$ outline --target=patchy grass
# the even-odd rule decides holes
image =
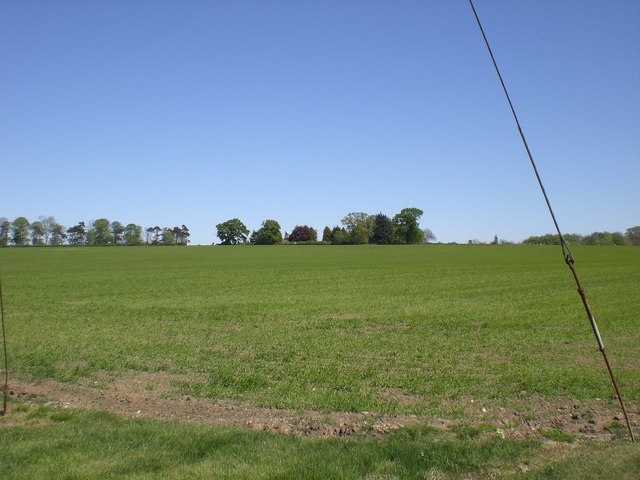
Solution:
[[[46,407],[33,407],[29,413],[13,413],[13,426],[0,429],[0,441],[3,447],[0,453],[2,478],[108,478],[112,477],[145,478],[324,478],[338,479],[359,478],[389,475],[393,478],[417,478],[424,472],[440,473],[445,478],[457,478],[470,473],[480,475],[506,465],[514,466],[540,448],[540,443],[535,441],[522,442],[494,439],[465,440],[428,428],[416,428],[397,431],[382,440],[358,439],[306,439],[267,433],[211,427],[181,425],[141,419],[127,420],[105,413],[53,409]]]
[[[531,395],[581,398],[611,398],[609,381],[570,276],[556,248],[516,246],[315,247],[291,248],[277,246],[248,248],[202,247],[178,248],[96,248],[0,249],[12,371],[70,382],[105,371],[114,376],[129,370],[200,374],[199,380],[182,382],[182,393],[211,398],[230,398],[265,406],[332,411],[376,411],[398,413],[452,413],[454,408],[444,399],[507,399]],[[640,399],[640,368],[638,364],[640,293],[640,248],[575,247],[577,263],[626,400],[637,403]]]
[[[542,430],[541,433],[545,438],[559,442],[572,443],[577,440],[578,436],[569,432],[559,429],[553,429],[549,430]]]
[[[4,479],[40,478],[160,478],[333,479],[388,478],[392,479],[431,478],[451,479],[494,478],[533,478],[591,479],[602,478],[635,479],[640,472],[640,450],[638,446],[617,442],[607,444],[586,442],[579,445],[547,449],[540,440],[517,440],[457,432],[448,432],[425,427],[403,428],[379,440],[365,437],[318,439],[294,437],[264,432],[171,423],[144,419],[124,419],[108,413],[33,406],[26,409],[15,409],[0,420],[0,473]]]
[[[448,433],[408,427],[379,440],[366,435],[353,439],[305,439],[239,430],[122,419],[102,413],[73,412],[47,407],[14,410],[20,421],[1,424],[0,433],[3,478],[73,477],[198,478],[478,478],[524,474],[532,478],[597,478],[592,472],[623,472],[615,478],[637,478],[638,450],[634,445],[569,442],[560,431],[542,430],[560,444],[550,453],[540,440],[511,440],[484,410],[550,404],[558,397],[612,403],[612,389],[570,275],[557,248],[516,246],[388,246],[287,248],[278,246],[245,248],[205,247],[175,248],[0,248],[11,374],[85,384],[126,376],[127,372],[163,372],[180,377],[171,392],[157,391],[155,384],[145,383],[146,391],[157,396],[187,395],[215,400],[229,399],[255,406],[331,412],[371,412],[459,418],[464,426]],[[634,413],[640,401],[639,327],[640,295],[640,248],[575,246],[577,264],[626,401]],[[586,422],[583,407],[574,413]],[[608,420],[612,431],[625,430]],[[470,404],[477,415],[469,419]]]

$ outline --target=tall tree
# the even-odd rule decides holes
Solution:
[[[12,243],[16,246],[25,246],[28,244],[29,234],[29,230],[30,224],[27,218],[23,217],[17,217],[12,223]]]
[[[153,236],[152,238],[154,232],[154,228],[152,227],[148,227],[145,231],[145,242],[148,246],[152,241]]]
[[[183,245],[182,230],[180,227],[176,226],[172,228],[172,232],[174,237],[174,241],[176,245]]]
[[[394,239],[393,232],[393,225],[391,220],[387,215],[380,213],[373,218],[373,231],[370,239],[370,243],[381,244],[392,244]]]
[[[162,233],[161,244],[167,246],[173,246],[176,244],[175,239],[175,237],[173,229],[167,227],[162,230]]]
[[[368,242],[373,232],[373,219],[370,215],[363,212],[353,212],[346,215],[341,222],[345,227],[350,237],[350,243],[357,244],[363,244]]]
[[[152,245],[156,245],[160,244],[161,240],[162,232],[162,228],[157,225],[153,227],[153,234]]]
[[[9,245],[11,228],[11,224],[8,219],[4,217],[0,217],[0,247],[5,247]]]
[[[68,243],[71,245],[78,246],[86,244],[87,240],[86,233],[85,222],[80,222],[76,225],[67,229],[68,239]]]
[[[136,246],[142,244],[142,227],[136,224],[130,223],[125,228],[123,235],[125,245],[130,246]]]
[[[423,215],[423,211],[417,208],[406,208],[401,210],[401,212],[395,215],[393,219],[394,227],[394,237],[396,243],[407,244],[421,243],[424,239],[424,233],[420,230],[418,220]]]
[[[104,218],[101,218],[94,221],[87,234],[89,241],[89,245],[109,245],[113,243],[113,236],[111,232],[110,223],[108,219]]]
[[[50,235],[49,236],[49,244],[52,246],[59,246],[63,244],[67,237],[64,226],[56,222],[50,225],[49,230]]]
[[[41,216],[37,219],[43,224],[45,230],[44,237],[44,244],[50,244],[50,240],[52,232],[53,225],[57,223],[53,216]]]
[[[348,232],[345,229],[338,226],[335,226],[332,230],[330,240],[332,244],[337,245],[348,243],[350,243],[350,240]]]
[[[257,231],[256,236],[256,244],[271,245],[282,242],[282,236],[280,224],[275,220],[268,219],[263,222],[261,228]]]
[[[325,226],[323,230],[323,234],[322,239],[323,242],[331,242],[331,229],[329,226]]]
[[[626,240],[630,243],[634,245],[640,245],[640,226],[634,226],[636,227],[631,227],[626,230],[625,235]]]
[[[231,219],[216,225],[217,235],[223,245],[233,245],[247,242],[249,231],[242,221],[237,218]]]
[[[125,230],[125,228],[119,221],[115,221],[110,224],[111,233],[113,237],[113,245],[122,245],[124,242],[123,238],[123,234]]]
[[[187,245],[190,241],[189,236],[190,238],[190,232],[187,226],[183,224],[181,227],[181,233],[182,245]]]
[[[40,246],[45,245],[44,241],[46,230],[43,224],[39,219],[30,224],[31,237],[32,245],[36,246]]]

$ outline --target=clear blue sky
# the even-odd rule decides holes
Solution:
[[[52,215],[65,226],[102,217],[145,226],[189,226],[194,244],[212,244],[217,223],[237,216],[254,230],[267,218],[277,219],[287,232],[299,223],[319,229],[338,224],[345,214],[355,211],[393,215],[406,206],[425,210],[421,226],[430,228],[440,241],[492,240],[494,235],[515,241],[554,230],[467,0],[427,1],[194,1],[3,1],[0,5],[0,217]],[[584,233],[600,230],[623,230],[640,222],[640,1],[475,0],[563,231]]]

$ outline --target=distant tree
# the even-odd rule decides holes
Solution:
[[[182,230],[180,227],[176,226],[171,229],[171,230],[173,234],[174,238],[175,245],[182,245],[183,240],[182,237]]]
[[[406,208],[401,210],[401,212],[395,215],[393,219],[394,229],[394,238],[396,243],[409,244],[421,243],[424,239],[424,233],[420,230],[418,221],[423,214],[423,211],[417,208]]]
[[[145,231],[145,242],[148,246],[151,242],[153,237],[154,229],[153,227],[148,227]]]
[[[256,244],[267,245],[271,245],[282,242],[282,236],[280,224],[276,220],[268,219],[262,223],[261,228],[257,231],[256,238]]]
[[[187,245],[190,241],[189,236],[190,238],[190,232],[186,225],[183,224],[181,227],[181,245]]]
[[[570,244],[579,244],[583,243],[584,238],[582,235],[576,234],[564,234],[563,237],[566,242]]]
[[[633,245],[640,245],[640,226],[634,226],[636,227],[631,227],[626,230],[625,233],[625,237],[628,242]]]
[[[29,230],[30,224],[27,218],[23,217],[17,217],[12,223],[12,243],[16,246],[25,246],[28,244],[29,234]]]
[[[258,234],[256,230],[253,230],[249,236],[249,240],[248,238],[249,243],[255,245],[257,242],[257,238]]]
[[[327,242],[327,243],[331,242],[331,229],[327,226],[325,226],[323,230],[322,242]]]
[[[161,244],[167,246],[172,246],[176,244],[175,237],[173,229],[169,228],[164,228],[162,231]]]
[[[345,229],[338,226],[335,226],[332,230],[330,240],[331,238],[331,243],[335,245],[346,244],[350,243],[350,239],[349,234]]]
[[[423,230],[424,238],[425,243],[428,243],[433,242],[437,240],[435,235],[434,234],[429,228]]]
[[[123,237],[125,245],[130,246],[136,246],[142,244],[142,227],[136,224],[130,223],[125,228],[123,233]]]
[[[627,243],[625,238],[623,234],[620,232],[613,232],[612,235],[612,240],[614,245],[618,245],[619,246],[624,245]]]
[[[125,228],[119,221],[115,221],[110,224],[111,233],[113,237],[113,245],[122,245],[125,243],[123,238],[123,234],[125,230]]]
[[[32,245],[36,246],[40,246],[45,245],[44,241],[46,230],[43,224],[39,219],[30,224],[31,238]]]
[[[293,231],[289,235],[288,240],[295,243],[300,242],[317,241],[317,231],[313,228],[306,225],[294,227]]]
[[[58,246],[62,245],[67,238],[67,234],[65,232],[65,227],[62,225],[54,221],[49,227],[49,244],[52,246]]]
[[[494,234],[494,238],[492,242],[493,245],[497,245],[499,244],[499,240],[497,234],[495,236]]]
[[[44,243],[48,245],[50,241],[53,226],[56,225],[56,219],[52,216],[41,216],[37,219],[44,225]]]
[[[152,228],[153,233],[152,244],[155,245],[159,245],[161,241],[162,231],[161,227],[157,226],[156,226]]]
[[[603,231],[605,232],[594,232],[584,237],[584,244],[589,245],[613,245],[614,243],[613,238],[613,234],[610,232]]]
[[[5,247],[9,245],[10,236],[11,228],[11,224],[8,219],[4,217],[0,217],[0,247]]]
[[[560,241],[557,234],[548,234],[540,236],[531,236],[523,241],[524,244],[537,245],[559,245]]]
[[[373,225],[372,234],[369,240],[370,243],[381,244],[393,244],[393,225],[391,220],[387,215],[380,213],[373,217]]]
[[[234,245],[247,242],[247,236],[249,231],[245,225],[237,218],[234,218],[216,225],[217,235],[223,245]]]
[[[88,244],[98,246],[109,245],[113,243],[113,236],[111,232],[111,225],[108,219],[104,218],[99,218],[92,223],[87,234]]]
[[[87,239],[86,234],[85,222],[79,222],[78,224],[66,230],[68,237],[67,237],[69,245],[78,246],[86,244]]]
[[[618,232],[599,231],[584,236],[579,234],[564,234],[563,237],[566,242],[570,244],[601,245],[624,245],[629,242],[629,237]],[[560,240],[558,234],[546,234],[541,236],[530,236],[521,243],[527,244],[546,245],[560,245]]]
[[[373,233],[373,217],[366,213],[362,212],[353,212],[346,215],[341,221],[349,235],[350,239],[349,243],[358,244],[363,244],[368,242]]]

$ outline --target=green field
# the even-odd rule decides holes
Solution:
[[[613,391],[570,274],[557,247],[511,246],[278,246],[268,247],[12,248],[0,250],[11,376],[25,384],[48,382],[100,391],[123,379],[144,379],[147,395],[166,402],[231,402],[243,408],[295,412],[302,420],[310,413],[331,423],[342,412],[353,425],[351,439],[309,438],[198,425],[188,427],[170,422],[107,419],[124,432],[153,428],[157,435],[180,436],[179,428],[197,429],[197,435],[231,437],[264,445],[265,452],[326,451],[326,458],[340,458],[341,450],[364,463],[343,478],[359,478],[377,470],[366,462],[368,452],[383,452],[373,464],[388,463],[385,452],[400,443],[410,450],[416,442],[433,446],[449,442],[458,453],[487,447],[486,462],[449,463],[415,464],[379,469],[381,478],[424,478],[426,470],[452,477],[487,474],[485,468],[507,476],[519,471],[533,478],[558,478],[548,463],[517,471],[519,462],[545,458],[546,441],[579,442],[570,455],[601,452],[601,458],[638,467],[640,450],[624,445],[622,457],[611,454],[611,445],[623,444],[625,434],[613,396]],[[640,417],[640,249],[631,247],[573,247],[577,265],[634,424]],[[92,414],[74,410],[69,421],[53,422],[59,405],[37,417],[38,407],[15,396],[11,412],[0,424],[0,442],[10,441],[13,435],[43,439],[43,450],[66,428],[83,431]],[[602,428],[582,433],[554,420],[562,408],[581,408],[581,416]],[[365,429],[362,411],[377,418],[402,418],[412,425],[381,433]],[[266,466],[267,478],[293,478],[297,459],[291,458],[281,470]],[[24,471],[19,452],[5,453],[12,476]],[[257,477],[234,464],[233,455],[225,460],[229,477]],[[509,432],[525,432],[527,422],[538,422],[541,428],[521,439]],[[433,432],[424,426],[435,418],[449,426]],[[244,461],[270,464],[268,452]],[[605,433],[609,443],[592,445],[590,438]],[[153,463],[148,444],[138,454]],[[143,468],[122,475],[153,475]],[[464,437],[465,427],[481,434]],[[506,451],[490,450],[497,441]],[[180,475],[173,470],[161,472],[165,476]],[[564,451],[552,461],[562,464]],[[171,379],[162,389],[160,378]],[[337,478],[329,473],[318,478]]]

